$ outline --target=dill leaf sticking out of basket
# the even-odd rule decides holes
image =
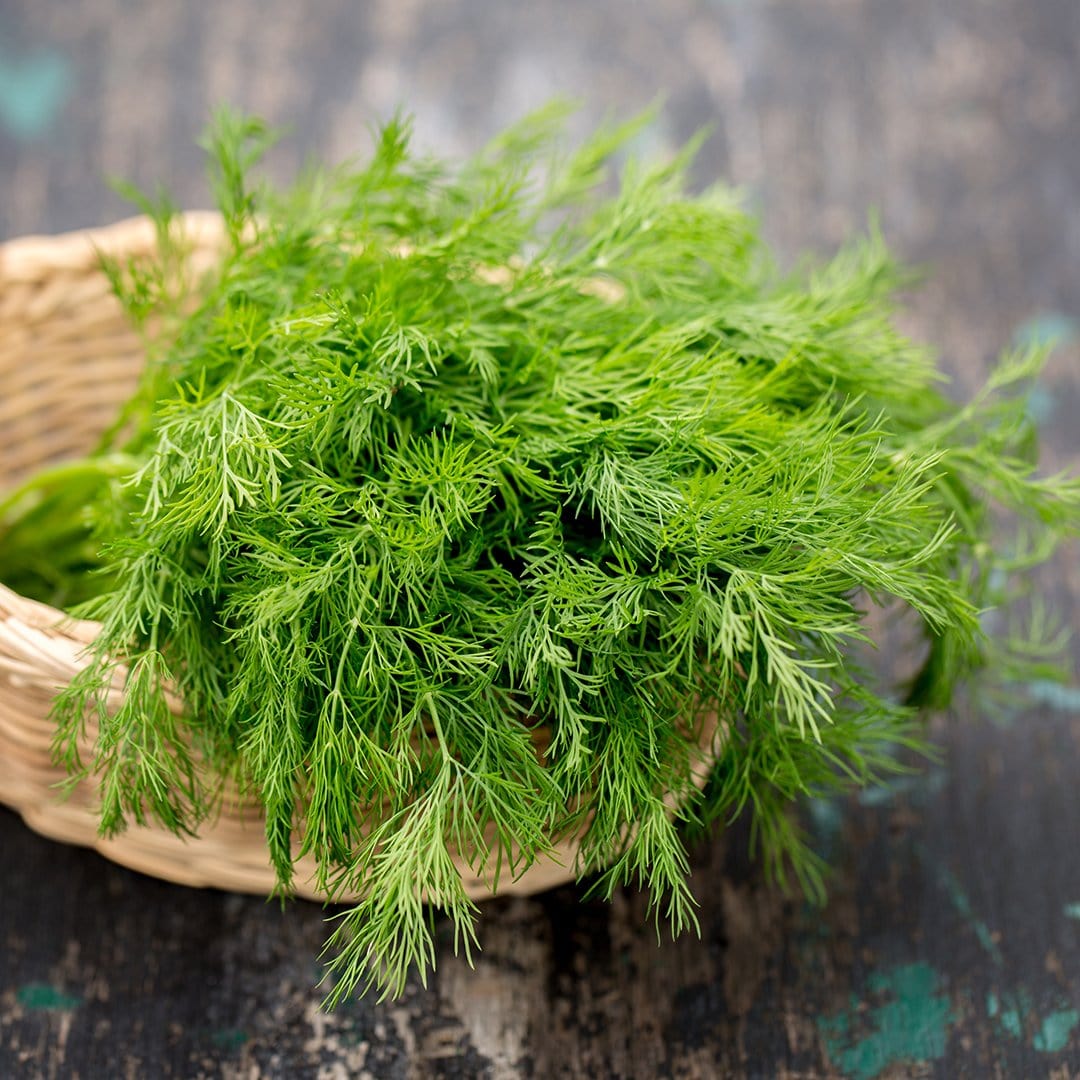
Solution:
[[[459,166],[416,154],[403,119],[382,127],[368,163],[313,172],[284,192],[252,179],[268,134],[261,123],[222,111],[206,142],[229,239],[200,304],[161,341],[130,415],[142,419],[118,449],[139,459],[119,504],[98,506],[110,587],[80,610],[104,622],[93,663],[57,700],[58,757],[103,779],[105,832],[151,816],[183,832],[212,814],[226,777],[263,801],[270,856],[286,893],[297,854],[314,855],[322,889],[364,897],[342,915],[329,948],[333,1002],[361,986],[399,994],[412,964],[424,974],[436,958],[429,901],[449,914],[459,946],[472,948],[476,913],[450,857],[455,849],[479,867],[497,852],[503,876],[519,873],[563,835],[581,836],[580,869],[603,895],[628,880],[649,888],[658,922],[678,932],[696,923],[680,824],[752,815],[755,842],[771,873],[820,895],[823,867],[786,810],[793,798],[868,782],[898,768],[897,748],[924,746],[914,707],[947,702],[954,682],[986,662],[992,647],[979,622],[1001,572],[1020,559],[989,539],[995,503],[1048,538],[1077,525],[1077,482],[1036,477],[1021,387],[1039,370],[1037,352],[1006,359],[987,395],[960,409],[943,396],[932,357],[893,328],[891,296],[901,278],[874,231],[818,271],[785,277],[774,270],[752,222],[725,187],[686,192],[692,149],[663,164],[625,163],[613,187],[611,164],[649,117],[601,131],[575,150],[561,139],[564,109],[545,108]],[[925,626],[928,655],[904,705],[856,659],[870,632],[863,608],[893,603],[907,608]],[[134,314],[174,310],[167,279],[114,263],[109,272]],[[125,705],[110,716],[103,701],[113,664],[129,664]],[[81,761],[76,744],[89,709],[101,725],[92,759]],[[718,717],[717,761],[707,762],[697,734],[706,716]],[[694,775],[711,764],[714,775],[702,794]],[[159,204],[159,230],[170,236],[169,206]]]

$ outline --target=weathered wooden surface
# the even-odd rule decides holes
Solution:
[[[392,1005],[361,1001],[328,1016],[319,1011],[315,955],[325,935],[321,909],[165,886],[32,836],[11,813],[0,812],[0,1077],[467,1077],[1080,1076],[1080,692],[1031,687],[1031,702],[991,721],[968,714],[937,722],[944,761],[888,791],[807,809],[808,822],[837,868],[828,907],[815,911],[766,888],[746,856],[744,829],[697,846],[693,863],[703,934],[657,948],[640,897],[626,891],[610,905],[582,903],[576,889],[491,905],[482,924],[483,954],[473,972],[444,944],[435,981]],[[308,152],[336,158],[364,147],[364,125],[402,103],[417,113],[420,140],[444,152],[470,149],[504,122],[556,91],[585,99],[583,126],[608,109],[631,110],[665,91],[669,110],[655,140],[675,143],[705,121],[717,126],[698,174],[743,185],[783,256],[829,248],[863,224],[872,206],[899,253],[926,266],[934,284],[912,298],[904,324],[941,347],[961,391],[973,384],[993,353],[1015,339],[1054,335],[1063,341],[1036,404],[1046,425],[1048,460],[1077,463],[1080,284],[1080,9],[1073,0],[818,0],[789,5],[758,0],[504,4],[498,0],[239,2],[216,6],[121,0],[0,1],[0,237],[101,223],[126,212],[104,183],[106,174],[168,184],[186,206],[207,202],[194,137],[213,103],[226,98],[296,128],[271,163],[285,177]],[[1080,621],[1076,548],[1045,577],[1066,617]]]

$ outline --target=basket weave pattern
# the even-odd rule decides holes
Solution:
[[[100,253],[122,257],[153,256],[156,244],[154,227],[146,218],[134,218],[113,226],[54,237],[31,237],[0,244],[0,491],[44,465],[88,453],[135,388],[143,361],[141,342],[113,295],[99,264]],[[111,840],[98,836],[96,785],[91,781],[80,782],[65,799],[57,789],[67,775],[51,762],[52,723],[48,720],[53,696],[83,666],[82,654],[98,632],[97,623],[70,620],[57,610],[24,598],[0,583],[0,802],[16,810],[33,830],[63,842],[89,846],[121,865],[177,883],[268,895],[275,881],[265,846],[261,816],[256,805],[226,802],[220,817],[194,840],[181,838],[156,825],[133,826]],[[514,881],[504,873],[499,880],[499,894],[530,894],[573,879],[575,846],[567,840]],[[182,227],[193,271],[211,265],[223,239],[220,219],[213,213],[191,212],[183,216]],[[477,900],[492,895],[488,881],[458,860],[468,893]],[[311,884],[313,865],[298,865],[296,894],[319,899]],[[119,671],[114,692],[119,696],[124,674]]]

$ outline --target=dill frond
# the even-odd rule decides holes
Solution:
[[[609,195],[610,165],[645,119],[605,130],[571,153],[561,143],[562,110],[550,107],[458,167],[415,154],[405,119],[384,126],[368,164],[314,172],[283,193],[251,179],[269,135],[261,122],[220,111],[205,141],[230,245],[197,310],[179,319],[169,275],[112,268],[114,286],[137,320],[156,308],[173,314],[142,389],[135,432],[107,450],[132,456],[126,487],[88,485],[106,565],[91,610],[104,623],[92,666],[57,700],[57,756],[102,777],[104,831],[152,816],[175,830],[193,830],[212,809],[217,777],[232,776],[264,800],[270,857],[287,892],[298,852],[315,855],[323,888],[365,896],[341,920],[330,947],[334,1002],[364,985],[397,994],[414,964],[424,972],[436,959],[429,902],[449,912],[461,947],[473,946],[475,910],[464,894],[450,852],[518,874],[563,835],[581,836],[580,873],[600,872],[600,893],[632,880],[652,891],[657,920],[677,931],[697,925],[679,823],[752,816],[754,842],[773,875],[820,896],[823,867],[786,811],[794,798],[872,781],[899,768],[898,747],[924,748],[914,704],[940,702],[995,649],[979,621],[1009,571],[1047,556],[1051,540],[1077,528],[1080,487],[1074,478],[1037,476],[1022,389],[1039,373],[1040,354],[1007,359],[982,395],[960,407],[945,398],[932,357],[894,330],[890,297],[902,279],[876,233],[812,273],[777,275],[751,221],[725,188],[687,193],[688,152],[659,166],[630,162]],[[905,705],[852,659],[869,635],[864,606],[902,603],[924,623],[930,649]],[[713,714],[722,734],[710,784],[698,792],[697,719]],[[125,705],[110,717],[103,704],[115,663],[129,664]],[[88,711],[102,723],[93,761],[79,762],[74,747]],[[991,507],[1008,514],[1026,544],[991,535]],[[171,236],[171,206],[161,199],[143,204]],[[185,703],[181,717],[168,709],[167,686]]]

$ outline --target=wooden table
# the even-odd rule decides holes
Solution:
[[[164,885],[32,835],[12,813],[0,812],[4,883],[0,891],[0,1076],[5,1077],[817,1077],[1063,1077],[1080,1075],[1080,691],[1036,685],[995,719],[966,709],[935,722],[943,761],[886,789],[805,808],[806,823],[836,868],[828,906],[817,911],[766,886],[748,858],[743,825],[696,847],[693,862],[703,935],[657,946],[639,895],[622,891],[611,904],[582,903],[575,888],[487,906],[475,972],[442,944],[437,975],[427,990],[414,981],[398,1003],[353,1002],[329,1016],[320,1011],[315,956],[325,935],[321,909]],[[0,238],[102,223],[127,212],[102,179],[109,174],[169,186],[184,206],[207,204],[194,137],[214,103],[225,98],[295,128],[270,161],[283,178],[311,151],[332,159],[363,149],[365,125],[402,103],[416,112],[419,141],[441,151],[462,152],[553,91],[584,98],[582,129],[611,107],[627,113],[664,91],[669,106],[651,141],[674,145],[705,121],[716,125],[697,174],[741,184],[782,256],[830,249],[860,228],[876,206],[885,234],[904,258],[925,265],[932,284],[909,300],[904,326],[940,347],[960,393],[969,391],[996,351],[1016,340],[1056,337],[1062,341],[1034,404],[1045,426],[1047,461],[1076,465],[1080,302],[1080,7],[1072,0],[805,0],[797,5],[749,0],[664,0],[637,6],[614,0],[507,5],[498,0],[235,2],[218,6],[76,0],[68,3],[0,3]],[[1077,626],[1079,587],[1075,546],[1043,578],[1061,613]]]

